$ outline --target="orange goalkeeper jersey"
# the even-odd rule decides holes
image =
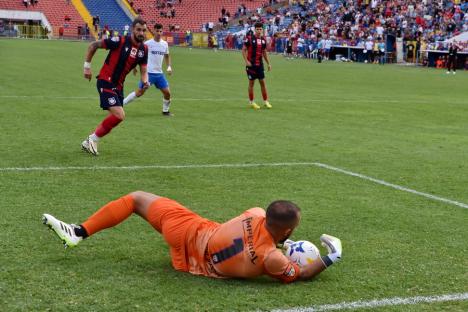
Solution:
[[[253,208],[225,223],[220,224],[204,219],[189,228],[186,238],[186,247],[188,262],[188,270],[192,273],[221,278],[225,277],[244,278],[252,278],[263,274],[267,274],[284,282],[292,282],[299,277],[300,270],[298,266],[290,261],[276,246],[272,237],[265,227],[265,211],[261,208]]]

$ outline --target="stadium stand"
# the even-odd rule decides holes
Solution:
[[[245,1],[223,0],[213,0],[209,1],[203,0],[159,0],[155,1],[137,0],[128,0],[136,11],[151,25],[157,22],[163,24],[166,31],[170,28],[176,31],[183,31],[190,29],[193,31],[200,31],[205,23],[210,23],[217,24],[223,8],[231,13],[233,17],[238,10],[241,3],[245,3],[246,10],[253,10],[264,5],[265,0],[251,0]],[[171,11],[175,12],[175,16],[172,18]]]
[[[272,9],[268,7],[263,9],[260,14],[255,14],[237,26],[230,27],[227,31],[218,32],[218,41],[224,42],[224,46],[230,48],[239,48],[242,44],[237,44],[245,33],[255,21],[260,20],[267,25],[268,36],[272,38],[270,49],[283,53],[286,40],[292,40],[294,44],[294,50],[297,54],[306,45],[316,49],[319,41],[330,40],[333,47],[356,47],[364,51],[366,43],[374,45],[381,38],[386,41],[386,48],[390,55],[394,54],[396,38],[402,38],[405,57],[410,52],[417,52],[411,55],[417,55],[418,50],[443,50],[447,48],[446,40],[468,30],[468,2],[459,0],[429,1],[395,0],[324,0],[298,1],[290,0],[288,6]],[[466,42],[459,43],[464,50],[468,52],[468,46]]]
[[[62,28],[64,37],[76,38],[79,36],[78,29],[85,29],[85,23],[78,12],[72,4],[64,0],[63,1],[51,0],[39,0],[33,5],[25,6],[23,0],[0,0],[0,9],[7,10],[42,12],[53,27],[52,32],[53,36],[59,37],[60,28]]]
[[[118,31],[121,35],[124,30],[125,25],[131,25],[132,21],[126,14],[115,0],[82,0],[88,10],[92,16],[99,15],[100,19],[100,27],[103,28],[107,25],[110,30]]]
[[[327,49],[326,58],[335,59],[337,55],[342,59],[357,61],[376,61],[371,55],[378,55],[380,51],[385,50],[385,61],[398,61],[423,62],[428,54],[423,51],[443,51],[447,49],[450,38],[467,38],[463,35],[468,33],[468,0],[460,0],[280,0],[145,0],[82,0],[86,8],[77,6],[78,10],[92,28],[90,18],[82,14],[87,11],[94,16],[99,15],[101,28],[105,26],[122,33],[125,25],[131,25],[131,20],[120,6],[118,2],[125,3],[133,15],[138,14],[147,21],[150,27],[157,22],[164,25],[166,39],[171,44],[180,44],[186,42],[185,31],[189,29],[194,33],[193,38],[194,47],[207,47],[207,38],[215,39],[220,49],[240,49],[245,35],[256,21],[261,21],[265,24],[269,51],[284,53],[287,41],[293,42],[293,55],[316,58],[320,50]],[[78,0],[38,0],[37,5],[25,7],[23,0],[0,0],[0,9],[31,11],[43,11],[53,26],[53,32],[56,37],[58,29],[62,28],[67,36],[77,37],[79,27],[83,27],[85,23],[73,5]],[[464,39],[456,39],[461,53],[468,54],[468,41]],[[372,51],[366,54],[367,49]]]

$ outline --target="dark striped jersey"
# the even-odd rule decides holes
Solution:
[[[457,56],[458,51],[458,47],[455,47],[453,46],[449,48],[448,55],[449,57],[454,58]]]
[[[244,45],[247,49],[247,53],[248,51],[247,57],[252,66],[263,66],[263,53],[266,49],[266,41],[264,37],[257,38],[253,33],[252,35],[248,35],[244,40]]]
[[[145,66],[147,65],[148,55],[148,51],[147,46],[143,43],[134,46],[130,36],[120,36],[118,37],[114,37],[110,39],[104,39],[102,42],[104,48],[110,50],[103,66],[97,78],[114,84],[119,90],[123,90],[123,85],[126,77],[129,72],[138,65]]]

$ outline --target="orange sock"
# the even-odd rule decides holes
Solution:
[[[88,237],[97,232],[107,228],[112,227],[118,224],[127,218],[133,213],[135,208],[134,201],[133,197],[130,195],[126,195],[122,197],[107,204],[101,208],[84,222],[80,225],[87,231]]]

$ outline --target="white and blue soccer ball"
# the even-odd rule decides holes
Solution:
[[[320,258],[320,252],[318,248],[312,243],[308,241],[304,240],[300,240],[292,243],[288,247],[285,252],[285,255],[293,262],[297,264],[301,267],[307,264],[312,263]]]

